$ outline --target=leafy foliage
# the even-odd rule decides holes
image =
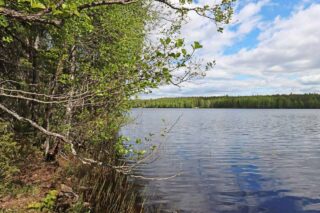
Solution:
[[[32,203],[28,205],[28,209],[31,209],[41,211],[52,211],[54,208],[56,200],[58,195],[58,191],[56,190],[52,190],[50,191],[49,191],[45,198],[42,199],[41,202],[38,202]]]
[[[19,146],[18,146],[16,142],[14,141],[12,132],[10,131],[9,124],[4,122],[0,122],[0,192],[1,192],[3,188],[7,186],[11,182],[13,175],[19,171],[17,167],[15,166],[15,162],[18,156],[19,156],[18,151]]]
[[[90,146],[97,146],[115,150],[118,155],[128,153],[127,147],[117,139],[117,133],[123,122],[123,116],[130,108],[131,97],[163,84],[178,84],[198,76],[203,76],[202,65],[193,60],[194,53],[203,46],[197,41],[190,45],[185,43],[184,39],[179,37],[179,30],[188,13],[193,12],[213,20],[216,25],[227,24],[231,17],[233,0],[226,0],[212,6],[197,7],[193,8],[189,7],[190,1],[181,1],[179,6],[163,0],[156,0],[159,6],[154,6],[151,1],[136,1],[126,0],[104,1],[82,0],[21,0],[11,1],[3,0],[0,4],[0,33],[3,43],[0,47],[0,66],[2,70],[0,74],[1,98],[2,109],[9,109],[11,115],[4,115],[7,119],[13,115],[20,121],[12,122],[19,134],[34,142],[39,147],[45,146],[46,154],[56,155],[58,148],[73,153],[77,151],[85,155],[91,155]],[[159,28],[163,21],[159,15],[163,6],[168,7],[177,13],[179,20],[164,30],[159,42],[155,43],[149,40],[150,28]],[[21,124],[21,117],[31,125]],[[58,135],[59,140],[51,135]],[[139,156],[144,151],[137,152]]]

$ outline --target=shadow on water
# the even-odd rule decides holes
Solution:
[[[142,181],[143,189],[146,193],[148,198],[144,203],[144,209],[148,212],[155,212],[240,213],[262,212],[275,213],[320,213],[320,142],[320,115],[319,110],[244,110],[232,109],[228,110],[168,109],[138,109],[133,111],[133,115],[140,115],[143,110],[140,120],[122,130],[128,137],[142,137],[150,132],[156,132],[161,124],[161,118],[172,123],[179,113],[184,115],[181,120],[169,135],[169,139],[161,151],[157,160],[151,164],[142,165],[137,171],[141,175],[155,177],[169,175],[181,170],[182,175],[168,181]]]
[[[320,133],[320,111],[310,110],[291,111],[269,110],[252,111],[248,110],[182,110],[184,114],[183,119],[171,133],[168,141],[158,154],[157,159],[149,164],[142,164],[136,168],[135,174],[147,177],[157,177],[170,176],[180,170],[182,174],[172,179],[160,181],[154,180],[133,179],[116,173],[106,168],[95,168],[83,166],[79,169],[77,175],[84,200],[92,202],[95,212],[131,212],[164,213],[168,212],[231,213],[320,213],[320,207]],[[169,120],[182,111],[166,110],[145,110],[141,124],[127,128],[125,133],[133,138],[142,138],[150,132],[156,132],[155,128],[161,126],[160,118],[164,117]]]

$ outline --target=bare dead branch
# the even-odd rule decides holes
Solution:
[[[137,0],[109,0],[107,1],[98,1],[86,4],[81,5],[78,7],[78,11],[79,9],[80,11],[86,9],[88,9],[96,7],[108,5],[117,4],[123,5],[130,4],[138,2]]]
[[[200,7],[186,7],[176,6],[170,2],[166,0],[154,0],[156,1],[164,4],[172,9],[173,9],[179,12],[183,15],[187,13],[187,12],[191,12],[192,11],[196,13],[201,16],[208,18],[212,20],[216,20],[215,19],[214,17],[211,17],[207,15],[203,12],[199,12],[203,9]]]
[[[45,104],[60,104],[67,103],[69,100],[51,101],[46,101],[38,99],[27,97],[20,95],[14,95],[6,94],[2,92],[1,91],[0,96],[5,97],[19,99],[31,101],[38,103]]]
[[[18,11],[11,9],[3,7],[0,7],[0,14],[5,16],[8,17],[16,19],[21,21],[28,22],[35,22],[43,24],[47,24],[56,26],[60,26],[62,23],[62,21],[57,19],[48,19],[42,18],[42,14],[29,14]]]
[[[49,95],[41,93],[36,93],[22,90],[18,90],[5,88],[0,88],[0,90],[6,91],[8,92],[12,92],[24,94],[28,95],[37,96],[42,96],[50,99],[54,99],[63,100],[68,99],[71,97],[67,95],[60,96],[58,95]],[[79,98],[83,96],[85,96],[89,94],[88,92],[83,92],[85,93],[76,94],[72,97],[76,97]]]
[[[130,177],[141,179],[146,180],[157,180],[155,181],[167,180],[172,179],[182,174],[182,172],[178,172],[180,173],[177,173],[171,176],[165,177],[147,177],[139,175],[130,175]]]
[[[48,136],[49,136],[60,139],[62,141],[70,145],[72,152],[73,155],[77,156],[77,153],[72,142],[69,139],[62,135],[54,132],[49,131],[44,128],[35,122],[27,118],[21,116],[15,112],[9,109],[0,103],[0,109],[1,109],[6,112],[12,116],[16,119],[20,121],[24,121],[28,123],[32,126],[37,129],[44,134]]]

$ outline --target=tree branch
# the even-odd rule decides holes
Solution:
[[[19,121],[23,121],[27,122],[32,126],[37,129],[44,134],[48,136],[54,137],[59,139],[64,142],[70,145],[72,152],[72,154],[76,156],[77,154],[77,153],[72,142],[64,136],[60,134],[53,132],[47,130],[33,121],[27,118],[21,116],[15,112],[9,109],[0,103],[0,109],[1,109],[9,114]]]
[[[28,22],[35,22],[43,24],[48,24],[56,26],[60,26],[62,23],[62,21],[57,19],[52,19],[48,20],[41,17],[44,14],[38,13],[40,14],[28,14],[24,13],[11,9],[3,7],[0,7],[0,14],[5,16],[8,17],[23,21]]]
[[[86,4],[85,4],[78,6],[78,10],[80,11],[86,9],[88,9],[101,6],[116,4],[124,5],[129,4],[135,3],[139,0],[107,0],[109,1],[102,0],[104,1],[99,1]]]
[[[30,92],[22,90],[9,89],[5,88],[0,88],[0,90],[6,91],[12,93],[10,92],[25,94],[25,95],[42,96],[46,98],[52,99],[65,100],[70,98],[70,96],[66,95],[62,96],[54,95],[50,95],[39,93]],[[84,98],[88,96],[88,90],[87,92],[76,94],[73,97],[75,98],[76,97],[80,99],[81,97]]]

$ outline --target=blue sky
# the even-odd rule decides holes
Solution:
[[[298,93],[318,93],[320,89],[320,0],[238,0],[232,23],[226,27],[223,34],[216,33],[215,25],[205,18],[199,18],[194,14],[190,14],[190,22],[183,27],[182,31],[183,35],[188,35],[187,41],[200,41],[205,47],[196,55],[200,60],[207,61],[216,60],[217,64],[212,70],[206,73],[206,77],[199,79],[194,79],[181,85],[181,87],[167,85],[155,90],[151,94],[142,96],[148,98],[184,96],[206,96],[235,95],[275,94]],[[199,4],[210,4],[210,0],[200,0]]]

